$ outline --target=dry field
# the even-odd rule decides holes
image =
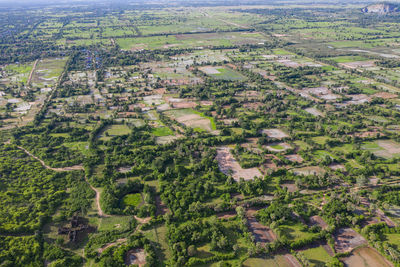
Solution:
[[[213,132],[212,125],[210,119],[201,116],[201,115],[190,109],[177,109],[175,110],[170,110],[165,112],[165,114],[180,123],[188,127],[194,128],[198,128],[209,132]],[[180,103],[184,103],[182,102],[176,102],[172,104]]]
[[[353,61],[355,62],[339,63],[339,65],[349,69],[369,68],[375,67],[376,66],[374,61]]]
[[[293,193],[294,191],[295,193],[298,189],[298,187],[293,183],[286,183],[281,185],[282,187],[283,188],[287,188],[288,191]]]
[[[324,114],[317,109],[315,108],[309,108],[305,109],[305,111],[315,116],[324,116]]]
[[[251,208],[246,211],[246,216],[248,221],[248,225],[250,230],[253,234],[255,238],[255,243],[259,242],[262,244],[269,243],[275,241],[277,238],[274,232],[268,227],[264,225],[263,225],[256,220],[255,215],[258,210],[259,209],[253,208]]]
[[[303,162],[303,158],[300,155],[296,154],[292,154],[290,155],[286,155],[285,158],[292,162],[295,162],[299,163]]]
[[[352,252],[350,256],[341,259],[341,260],[345,265],[346,266],[369,267],[387,267],[394,266],[393,264],[388,261],[374,249],[367,247],[363,247],[357,249]]]
[[[362,245],[366,245],[368,243],[367,240],[351,228],[341,228],[334,234],[335,244],[335,249],[337,253],[342,253],[349,252],[358,247]]]
[[[396,154],[400,154],[400,144],[390,140],[381,140],[377,141],[377,143],[383,150],[378,151],[374,152],[376,155],[384,157],[392,157],[396,155]]]
[[[372,96],[372,97],[376,97],[386,99],[391,99],[396,98],[399,96],[397,95],[392,93],[384,92],[379,92],[373,95]]]
[[[305,88],[301,91],[304,92],[305,92],[309,94],[317,96],[319,98],[326,100],[336,100],[339,96],[335,94],[334,94],[326,87],[319,87],[315,88]]]
[[[322,168],[318,166],[307,166],[309,167],[297,168],[292,170],[294,174],[299,175],[313,175],[324,174],[325,172],[326,171]]]
[[[334,164],[330,164],[329,167],[333,170],[345,170],[345,166],[342,164],[336,163],[332,163]]]
[[[220,169],[224,174],[229,175],[231,174],[233,178],[237,181],[239,181],[241,177],[245,180],[250,180],[254,179],[255,176],[262,176],[261,172],[256,168],[243,169],[230,152],[230,148],[226,147],[220,147],[218,148],[217,149],[217,157],[216,157]]]
[[[220,70],[219,72],[215,67],[209,66],[205,66],[207,67],[203,67],[199,68],[201,71],[208,75],[219,74],[220,74]]]
[[[316,215],[311,217],[310,218],[310,224],[311,226],[316,225],[320,226],[324,230],[328,228],[328,225],[320,216]]]
[[[145,266],[146,262],[146,255],[144,249],[133,249],[129,251],[128,250],[125,261],[126,265],[130,266],[131,265],[136,265],[140,267],[141,267]]]
[[[266,134],[268,137],[278,139],[280,140],[281,139],[289,137],[290,136],[281,130],[279,129],[264,129],[260,132],[263,134]]]

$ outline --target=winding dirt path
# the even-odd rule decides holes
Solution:
[[[107,248],[114,246],[114,245],[118,245],[126,242],[127,240],[127,238],[122,238],[115,241],[116,242],[109,243],[102,247],[98,249],[98,251],[101,255]]]
[[[81,165],[77,165],[68,167],[58,168],[54,168],[47,165],[46,164],[43,160],[34,155],[30,152],[24,148],[20,146],[16,146],[23,151],[28,155],[37,160],[41,163],[41,165],[47,169],[49,169],[57,172],[70,171],[80,170],[84,171],[84,167]],[[98,211],[98,215],[101,217],[109,217],[103,211],[100,204],[100,191],[91,185],[88,180],[86,174],[85,175],[85,181],[89,186],[91,189],[95,191],[96,195],[95,200],[96,198],[96,204]]]

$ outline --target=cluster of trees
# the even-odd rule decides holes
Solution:
[[[223,223],[215,217],[211,217],[211,219],[204,219],[194,220],[179,224],[169,224],[168,227],[167,239],[173,253],[172,260],[182,267],[185,264],[189,258],[195,256],[196,252],[196,246],[203,243],[210,243],[211,250],[218,252],[233,252],[233,245],[242,232],[242,230],[238,223],[231,221],[228,223]],[[190,265],[194,264],[193,260],[190,260]],[[200,263],[196,261],[197,264]]]
[[[144,237],[143,233],[136,233],[129,236],[126,243],[122,245],[118,246],[113,246],[107,249],[99,256],[95,256],[95,261],[97,266],[106,267],[121,267],[126,266],[126,256],[129,251],[138,250],[143,249],[146,256],[145,260],[147,266],[155,266],[159,264],[158,259],[156,256],[156,252],[154,247],[148,239]]]
[[[0,232],[7,233],[22,233],[27,232],[32,233],[37,230],[46,222],[47,218],[55,212],[56,208],[60,205],[67,195],[65,191],[67,185],[67,180],[64,173],[57,173],[46,169],[37,161],[31,158],[21,150],[12,145],[0,145],[0,183],[4,188],[0,193],[1,204],[0,211],[1,216],[0,221]]]
[[[360,222],[364,220],[364,215],[358,215],[354,212],[356,208],[356,205],[360,202],[359,198],[353,196],[345,193],[337,194],[336,192],[332,192],[330,197],[326,204],[322,207],[322,214],[326,222],[330,225],[337,227],[353,225],[353,226]]]
[[[367,238],[370,243],[375,248],[381,253],[386,256],[390,260],[398,265],[400,262],[400,252],[397,246],[392,244],[387,241],[386,235],[391,234],[400,234],[400,228],[396,227],[392,228],[389,228],[386,223],[382,222],[382,223],[375,224],[367,226],[362,229],[362,234],[367,237]]]
[[[126,184],[122,185],[116,185],[115,183],[105,186],[103,193],[101,195],[101,203],[102,207],[106,213],[113,214],[131,214],[135,212],[134,208],[129,206],[130,207],[124,207],[121,200],[125,195],[132,193],[136,193],[141,192],[143,188],[143,184],[138,180],[129,180]]]

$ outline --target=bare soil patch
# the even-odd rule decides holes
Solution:
[[[277,238],[274,232],[268,227],[264,225],[263,225],[256,220],[255,216],[258,209],[254,208],[251,208],[246,211],[246,215],[248,222],[248,226],[250,230],[253,234],[255,238],[255,243],[259,242],[263,244],[275,241]]]
[[[266,134],[268,137],[277,139],[281,139],[289,137],[290,136],[281,130],[279,129],[264,129],[260,132],[263,134]]]
[[[326,100],[334,100],[338,98],[339,96],[335,94],[334,94],[326,87],[318,87],[316,88],[305,88],[300,92],[311,94],[316,96],[319,98]]]
[[[217,216],[217,217],[221,219],[227,219],[235,217],[237,215],[235,211],[229,211],[227,212],[218,213]]]
[[[355,62],[340,63],[338,64],[346,68],[353,69],[364,68],[368,68],[375,67],[375,62],[373,61],[353,61]]]
[[[329,167],[333,170],[345,170],[345,166],[341,164],[337,163],[332,163],[334,164],[330,164]]]
[[[194,102],[176,102],[172,104],[173,108],[179,108],[177,109],[186,108],[193,108],[197,106],[198,104]]]
[[[145,266],[146,262],[146,254],[144,250],[145,249],[132,249],[127,252],[125,260],[125,264],[129,266],[132,265],[137,265],[140,267],[141,267]]]
[[[335,249],[337,253],[343,253],[351,251],[356,248],[362,245],[366,245],[368,243],[365,239],[365,238],[352,229],[350,228],[342,228],[338,230],[337,230],[335,234],[334,233],[335,245]]]
[[[242,178],[246,180],[250,180],[254,179],[255,176],[262,176],[261,172],[256,168],[243,169],[230,152],[230,148],[226,147],[221,147],[217,148],[217,156],[216,158],[218,162],[219,167],[221,171],[222,172],[227,175],[232,175],[233,178],[238,181],[241,177]]]
[[[288,191],[293,193],[294,191],[295,193],[298,189],[298,187],[293,183],[284,183],[286,184],[281,184],[281,185],[283,188],[287,188]]]
[[[322,168],[318,166],[307,166],[309,167],[297,168],[292,170],[294,174],[299,175],[313,175],[324,174],[325,172],[326,171]]]
[[[285,254],[284,257],[290,264],[291,266],[296,267],[300,267],[302,266],[294,256],[288,253],[289,254]]]
[[[203,67],[199,68],[200,70],[206,74],[210,75],[215,74],[220,74],[220,70],[219,72],[215,67],[208,66]]]
[[[305,110],[305,111],[315,116],[324,116],[324,114],[315,108],[308,108],[306,109]]]
[[[310,226],[318,225],[319,226],[323,229],[327,229],[328,227],[328,225],[320,216],[316,215],[311,217],[310,218]]]
[[[379,92],[373,95],[372,96],[372,97],[376,97],[386,99],[391,99],[399,97],[395,94],[386,92]]]
[[[163,215],[169,212],[169,210],[167,206],[163,203],[159,195],[157,195],[156,198],[156,216]]]
[[[374,266],[387,267],[394,266],[393,264],[388,261],[381,255],[375,250],[369,247],[361,247],[363,248],[359,248],[352,252],[350,256],[341,259],[345,266],[369,267],[376,267]]]
[[[303,158],[300,155],[296,154],[292,154],[290,155],[286,155],[285,158],[292,162],[295,162],[299,163],[303,162]]]
[[[377,144],[384,149],[390,154],[392,155],[400,153],[400,144],[396,143],[396,142],[389,140],[380,140],[376,142],[378,143]]]

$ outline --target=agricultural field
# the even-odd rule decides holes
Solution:
[[[400,264],[400,97],[400,6],[383,3],[366,7],[371,3],[340,0],[331,2],[270,1],[263,3],[250,0],[238,3],[217,1],[187,2],[115,2],[105,1],[90,2],[5,4],[0,9],[0,195],[0,266],[112,266],[275,266],[279,267],[320,266],[396,266]]]

